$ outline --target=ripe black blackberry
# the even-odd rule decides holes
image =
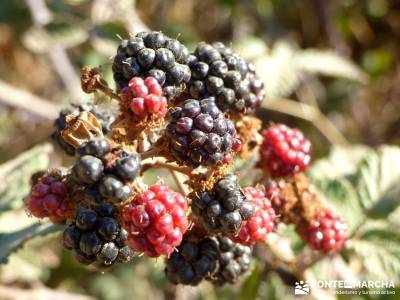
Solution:
[[[223,163],[226,157],[229,156],[232,150],[232,146],[236,141],[236,131],[233,123],[230,119],[226,118],[216,105],[213,98],[211,97],[200,101],[191,99],[187,100],[179,107],[172,109],[170,113],[171,121],[167,127],[167,135],[169,139],[170,150],[175,159],[180,163],[188,165],[193,167],[214,165]]]
[[[219,266],[218,270],[213,274],[207,277],[207,281],[208,280],[218,285],[222,285],[226,283],[234,283],[250,268],[251,260],[251,253],[252,251],[250,247],[235,243],[227,237],[221,237],[219,236],[214,238],[217,242],[219,247],[219,256],[218,260]]]
[[[220,252],[217,241],[211,238],[206,238],[198,242],[184,241],[171,255],[167,260],[166,263],[165,273],[168,280],[175,284],[198,285],[202,280],[216,272],[218,268],[218,261],[220,256]]]
[[[75,155],[75,148],[64,141],[61,135],[62,130],[66,129],[66,116],[72,114],[78,116],[81,112],[86,111],[91,112],[102,125],[102,130],[103,134],[107,134],[111,129],[111,125],[114,121],[115,117],[110,110],[100,108],[91,104],[85,104],[77,105],[73,104],[65,108],[60,111],[59,116],[54,122],[55,130],[52,135],[52,139],[64,150],[66,154],[71,155]]]
[[[140,155],[137,153],[130,153],[118,147],[113,148],[107,139],[103,138],[88,141],[80,146],[77,150],[79,156],[72,169],[72,176],[73,180],[84,187],[84,197],[89,203],[98,202],[103,202],[120,203],[127,199],[132,193],[131,189],[128,184],[130,182],[140,175],[141,168],[140,161]]]
[[[177,40],[169,38],[160,32],[142,32],[127,40],[121,41],[117,51],[117,55],[115,56],[112,69],[118,90],[127,86],[131,78],[136,77],[140,77],[145,78],[149,76],[155,77],[163,88],[165,96],[170,99],[180,94],[184,88],[183,84],[188,82],[191,76],[190,70],[187,65],[189,57],[189,53],[186,47]]]
[[[259,107],[265,95],[264,84],[256,75],[254,65],[248,63],[230,48],[219,42],[212,44],[200,44],[191,56],[189,64],[192,74],[189,84],[189,94],[196,99],[201,99],[205,97],[214,96],[218,107],[224,112],[230,111],[252,113],[255,108]]]
[[[247,201],[246,197],[240,188],[237,181],[237,177],[233,175],[227,175],[216,184],[212,191],[205,191],[198,194],[192,199],[191,207],[194,214],[199,217],[199,218],[206,229],[212,232],[230,234],[237,234],[242,226],[242,221],[246,220],[250,220],[253,215],[255,209],[251,203]]]
[[[111,204],[102,204],[94,207],[93,209],[79,208],[74,222],[64,230],[63,237],[64,248],[72,250],[77,261],[83,264],[94,264],[100,267],[108,267],[116,263],[125,263],[130,261],[133,255],[133,252],[126,243],[127,239],[127,232],[121,226],[116,219],[117,215],[117,211]]]

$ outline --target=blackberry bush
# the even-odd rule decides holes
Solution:
[[[271,126],[263,132],[264,141],[260,149],[260,154],[262,159],[261,163],[265,170],[275,177],[292,175],[301,171],[306,170],[310,163],[311,158],[310,154],[311,150],[311,144],[309,140],[305,138],[303,134],[300,130],[281,124],[277,124]]]
[[[203,226],[208,230],[212,232],[231,234],[236,234],[240,231],[243,221],[250,220],[254,213],[254,207],[251,202],[247,200],[245,195],[239,187],[237,177],[233,175],[228,175],[218,181],[212,191],[206,191],[198,193],[195,195],[192,201],[191,206],[193,212],[201,221]]]
[[[213,98],[207,98],[200,101],[192,99],[187,100],[180,106],[176,107],[171,110],[169,115],[171,120],[166,129],[169,142],[169,148],[173,156],[179,163],[188,165],[193,167],[218,165],[224,163],[230,155],[233,150],[238,151],[237,145],[241,143],[236,136],[236,130],[232,121],[224,116],[217,107]]]
[[[127,40],[121,41],[111,68],[118,87],[113,91],[101,76],[101,68],[84,67],[81,79],[82,88],[86,93],[98,96],[99,91],[118,104],[119,115],[116,121],[109,111],[100,110],[98,105],[72,106],[62,111],[55,123],[57,128],[53,136],[69,154],[76,154],[74,163],[63,172],[51,170],[35,177],[26,205],[32,216],[47,218],[54,223],[64,223],[63,241],[65,248],[71,250],[78,262],[103,268],[130,261],[134,252],[153,258],[166,256],[165,274],[170,283],[197,286],[203,279],[218,285],[236,282],[249,269],[253,245],[257,250],[276,251],[276,245],[270,244],[275,234],[279,234],[278,222],[293,224],[296,231],[311,247],[323,254],[339,251],[344,248],[347,230],[344,220],[324,205],[306,175],[302,173],[310,164],[311,144],[300,131],[282,124],[272,125],[263,132],[264,142],[260,135],[262,120],[244,114],[253,112],[261,103],[265,94],[264,85],[255,73],[254,67],[222,43],[200,44],[191,56],[183,45],[159,32],[142,32]],[[276,265],[276,272],[292,278],[302,274],[302,270],[290,271],[300,265],[296,258],[275,264],[269,257],[278,258],[283,257],[274,253],[262,256],[262,272],[268,271],[269,266]],[[179,193],[162,183],[144,184],[145,171],[157,168],[169,169]],[[238,172],[243,180],[253,185],[242,190],[236,176],[231,172]],[[258,166],[262,166],[265,172],[259,172]],[[260,157],[252,154],[260,150]],[[239,152],[241,160],[234,160]]]
[[[93,209],[79,208],[76,217],[73,223],[64,229],[63,238],[64,247],[69,250],[72,250],[77,261],[83,264],[94,264],[100,267],[108,267],[116,263],[125,263],[130,261],[133,256],[133,251],[127,245],[127,232],[121,226],[116,219],[117,215],[116,209],[110,204],[96,205]]]
[[[200,44],[191,56],[189,64],[192,74],[192,78],[189,83],[189,94],[196,99],[200,99],[211,96],[215,97],[218,107],[224,112],[232,111],[249,113],[254,111],[261,103],[265,95],[264,84],[256,75],[254,66],[248,63],[230,48],[218,42],[213,44]]]
[[[125,228],[129,234],[128,243],[136,251],[141,252],[150,257],[157,257],[163,255],[169,255],[180,245],[183,235],[188,228],[188,220],[186,216],[187,203],[185,198],[180,194],[173,191],[163,184],[154,184],[142,193],[137,195],[130,204],[124,207],[122,214],[122,218]]]
[[[138,34],[130,39],[121,41],[114,59],[112,68],[115,81],[119,90],[127,86],[133,77],[140,77],[145,78],[149,76],[155,77],[162,87],[167,98],[171,99],[179,95],[184,89],[184,85],[189,81],[191,74],[189,67],[187,65],[189,58],[188,49],[177,40],[167,37],[161,32],[143,32]]]

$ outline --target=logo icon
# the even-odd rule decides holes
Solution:
[[[302,280],[300,281],[295,283],[295,295],[303,295],[310,294],[310,288],[308,282],[309,281],[302,281]]]

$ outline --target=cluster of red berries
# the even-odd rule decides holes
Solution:
[[[38,218],[44,218],[48,217],[52,222],[57,223],[65,221],[67,219],[69,211],[67,195],[67,189],[64,183],[59,179],[53,176],[50,175],[44,176],[32,187],[31,192],[27,200],[27,206],[32,215]]]
[[[158,118],[162,118],[166,115],[167,111],[167,99],[163,95],[162,88],[157,80],[153,77],[149,76],[143,80],[143,79],[139,77],[135,77],[130,80],[128,86],[122,89],[120,93],[121,98],[125,101],[129,103],[130,108],[136,120],[143,120],[150,115],[154,115]]]
[[[139,252],[145,253],[148,257],[157,257],[161,255],[169,255],[180,245],[183,235],[188,228],[188,220],[186,216],[187,202],[185,198],[180,194],[173,191],[163,184],[154,184],[146,191],[138,195],[123,209],[122,218],[125,228],[128,232],[128,243],[131,248]]]
[[[303,134],[300,130],[281,124],[277,124],[271,126],[263,132],[264,141],[260,148],[260,152],[264,168],[274,177],[287,176],[306,170],[310,163],[311,158],[310,154],[311,148],[311,144],[309,140],[305,138]]]
[[[309,224],[305,232],[305,239],[313,249],[317,250],[323,253],[327,253],[333,251],[337,251],[341,250],[344,244],[346,237],[347,230],[347,226],[343,218],[336,213],[330,209],[325,209],[318,212],[315,217],[313,221]]]

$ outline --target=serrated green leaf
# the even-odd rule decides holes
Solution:
[[[378,152],[368,154],[360,164],[359,170],[354,177],[355,185],[361,205],[367,210],[369,215],[384,217],[392,211],[398,206],[400,197],[400,190],[398,187],[400,180],[400,148],[392,146],[385,146],[380,148]]]
[[[53,232],[60,231],[65,226],[61,225],[57,225],[49,223],[36,223],[34,224],[22,229],[15,232],[5,233],[0,233],[0,263],[4,263],[7,261],[7,257],[14,251],[16,251],[20,247],[27,241],[31,239],[36,236],[42,236]]]
[[[317,73],[329,76],[340,77],[365,83],[367,80],[367,75],[355,64],[351,61],[343,57],[339,56],[336,52],[329,50],[321,50],[309,49],[297,53],[295,61],[296,64],[301,70],[313,73]]]
[[[312,177],[317,179],[326,178],[337,178],[345,176],[351,174],[355,173],[360,162],[364,157],[371,153],[373,153],[373,149],[363,145],[354,145],[350,146],[334,146],[331,150],[328,157],[317,160],[313,164],[307,173]]]
[[[392,280],[396,282],[400,282],[400,236],[398,230],[391,229],[387,226],[382,225],[380,226],[366,226],[359,238],[351,241],[350,247],[354,250],[356,254],[362,258],[365,267],[371,275],[381,280]]]
[[[0,183],[0,211],[5,211],[19,206],[23,203],[22,199],[26,196],[29,191],[30,187],[29,183],[30,177],[33,173],[46,169],[49,163],[49,154],[52,150],[52,146],[49,144],[41,144],[19,155],[15,158],[1,165],[0,166],[0,177],[2,180]]]
[[[251,300],[256,298],[257,296],[258,289],[260,285],[260,270],[258,266],[259,265],[256,265],[252,273],[245,281],[242,285],[241,289],[238,296],[237,296],[236,300]]]
[[[322,196],[327,200],[328,204],[334,207],[346,221],[349,227],[349,233],[351,234],[365,219],[365,215],[362,208],[359,203],[358,195],[354,188],[348,180],[344,179],[323,179],[313,178],[313,182],[318,189]]]

